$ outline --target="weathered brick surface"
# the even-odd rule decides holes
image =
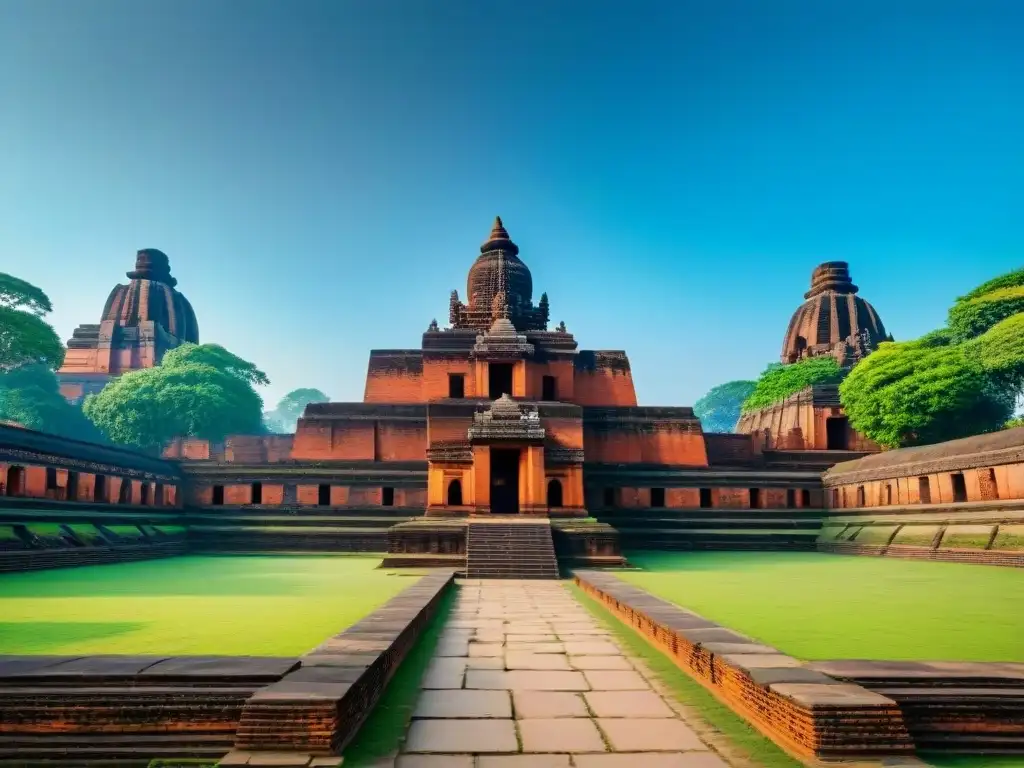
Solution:
[[[113,760],[133,758],[145,762],[156,757],[191,756],[217,758],[230,749],[245,701],[258,689],[279,679],[299,663],[293,658],[116,656],[82,657],[30,656],[0,656],[0,760],[34,759],[49,764],[80,766],[88,760]]]
[[[245,704],[235,741],[235,749],[247,751],[302,752],[312,754],[338,754],[354,735],[379,698],[399,665],[433,616],[444,592],[453,582],[452,571],[431,573],[341,634],[328,640],[300,659],[301,668],[254,693]]]
[[[612,574],[582,570],[575,575],[580,586],[661,647],[684,670],[721,698],[735,711],[788,750],[805,757],[827,759],[905,754],[913,749],[899,706],[891,699],[854,684],[842,683],[826,675],[810,678],[799,662],[744,637],[625,583]],[[728,653],[714,652],[715,644],[728,643]]]

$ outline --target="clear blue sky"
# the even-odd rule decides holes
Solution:
[[[56,304],[52,320],[63,339],[81,322],[97,322],[106,296],[144,246],[162,249],[198,315],[201,336],[258,363],[271,376],[268,405],[295,386],[319,386],[336,400],[360,400],[370,348],[416,347],[431,318],[446,322],[449,291],[459,289],[495,214],[501,214],[540,290],[549,292],[553,323],[563,319],[583,347],[627,350],[642,404],[686,405],[716,383],[755,375],[778,356],[787,322],[820,261],[842,259],[896,338],[911,338],[940,325],[950,302],[971,285],[1024,262],[1024,3],[977,0],[748,1],[456,0],[291,0],[4,0],[0,7],[0,267],[44,287]]]

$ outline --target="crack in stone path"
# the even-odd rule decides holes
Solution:
[[[422,691],[395,768],[649,768],[729,768],[728,764],[708,747],[634,666],[611,633],[597,622],[560,581],[461,580],[456,600],[422,683]]]

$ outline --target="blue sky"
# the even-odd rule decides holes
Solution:
[[[317,386],[337,400],[360,400],[369,349],[416,347],[431,318],[446,322],[449,291],[459,289],[495,214],[500,214],[533,274],[536,292],[549,292],[553,323],[564,319],[582,347],[628,351],[641,404],[688,405],[716,383],[755,375],[778,356],[786,325],[819,261],[848,259],[854,279],[896,338],[911,338],[940,325],[951,300],[977,282],[1024,263],[1024,6],[1020,2],[872,0],[848,4],[826,0],[611,2],[600,0],[419,1],[5,0],[0,8],[0,267],[44,287],[56,305],[51,320],[65,340],[78,323],[97,322],[107,294],[144,246],[163,249],[199,318],[201,336],[260,364],[274,381],[264,394],[270,404],[295,386]]]

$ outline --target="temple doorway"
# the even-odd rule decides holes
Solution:
[[[489,388],[488,390],[490,399],[495,400],[499,398],[504,394],[512,395],[513,369],[513,365],[505,363],[490,363],[488,366],[488,380]]]
[[[846,417],[829,417],[826,421],[827,450],[848,450],[848,421]]]
[[[491,512],[497,514],[517,514],[519,510],[519,450],[513,449],[491,449],[490,482]]]
[[[8,471],[7,477],[6,492],[6,496],[21,496],[24,491],[24,469],[20,466],[11,466]]]

